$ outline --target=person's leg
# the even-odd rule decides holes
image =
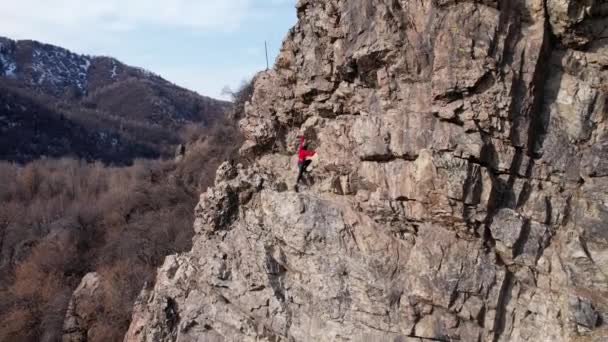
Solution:
[[[308,159],[306,160],[305,160],[304,164],[303,168],[304,166],[304,171],[307,172],[306,169],[307,171],[308,165],[309,167],[312,162],[312,160]]]
[[[312,162],[311,160],[305,160],[302,166],[302,171],[301,173],[303,177],[304,173],[309,173],[306,171],[308,167]],[[308,177],[306,177],[307,179],[307,186],[310,186],[310,180],[309,182]]]
[[[304,163],[300,163],[302,164],[298,164],[298,175],[296,183],[296,187],[299,184],[302,178],[305,167],[304,168]]]

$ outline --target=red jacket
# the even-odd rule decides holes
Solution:
[[[305,161],[307,157],[315,155],[315,152],[306,150],[303,148],[304,144],[304,138],[302,135],[298,151],[298,159],[299,157],[298,163],[301,163]]]

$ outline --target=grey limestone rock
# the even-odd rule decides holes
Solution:
[[[590,0],[461,1],[445,0],[299,0],[297,6],[299,23],[288,33],[274,68],[255,77],[255,91],[240,125],[247,140],[241,150],[257,158],[240,168],[228,163],[219,168],[215,186],[202,195],[196,211],[193,251],[168,258],[158,272],[155,286],[140,295],[126,341],[599,341],[608,339],[608,208],[607,147],[608,51],[606,2]],[[307,186],[292,192],[296,176],[296,146],[303,133],[320,156]]]
[[[64,321],[62,342],[85,342],[89,340],[90,335],[89,328],[90,330],[89,321],[92,317],[91,304],[101,294],[98,290],[101,285],[100,280],[100,276],[96,273],[88,273],[82,278],[81,282],[73,294],[68,307]]]

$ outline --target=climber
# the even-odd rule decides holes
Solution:
[[[311,157],[315,155],[315,151],[308,151],[304,136],[302,135],[300,138],[300,142],[298,150],[298,167],[299,171],[298,176],[296,183],[296,188],[303,176],[304,172],[306,172],[307,167],[311,164],[311,160],[307,159],[307,157]]]

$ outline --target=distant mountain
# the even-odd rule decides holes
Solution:
[[[15,41],[0,37],[0,159],[25,162],[44,156],[56,157],[70,155],[90,160],[101,160],[108,163],[125,164],[138,157],[152,158],[170,154],[175,144],[182,143],[178,131],[189,123],[211,128],[229,107],[230,103],[203,96],[175,85],[148,71],[126,65],[113,58],[79,55],[62,48],[33,41]]]

